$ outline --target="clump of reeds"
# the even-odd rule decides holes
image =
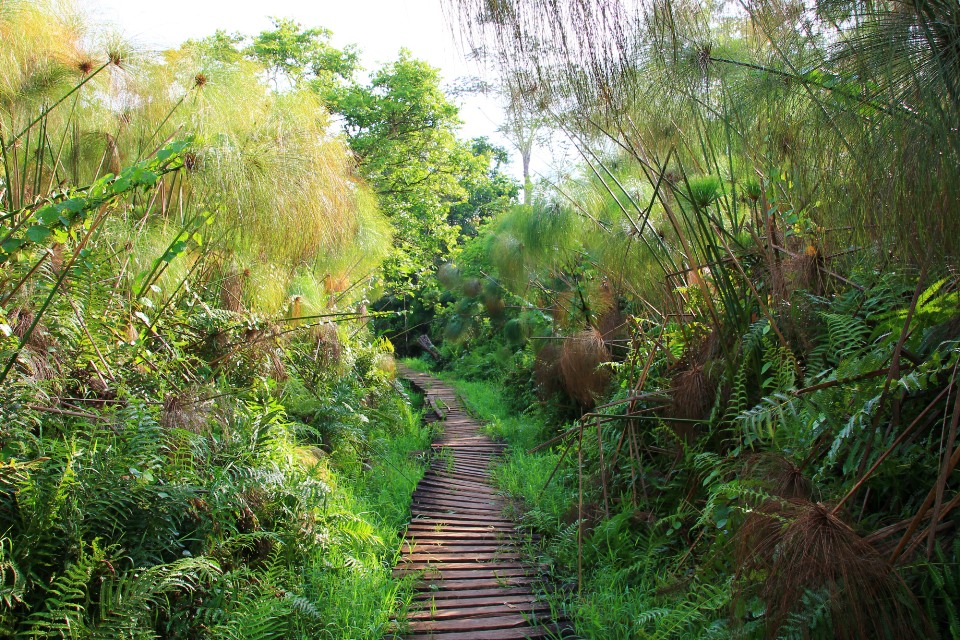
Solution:
[[[566,329],[571,328],[577,321],[582,320],[582,317],[574,311],[575,300],[573,291],[558,291],[553,293],[550,314],[557,326]]]
[[[559,365],[564,387],[569,395],[585,408],[593,408],[597,397],[603,393],[609,383],[610,371],[601,365],[610,361],[610,353],[600,332],[595,329],[589,329],[568,337],[564,340],[560,355]]]
[[[456,344],[460,343],[466,339],[472,326],[469,319],[461,315],[453,315],[447,322],[444,327],[443,340]]]
[[[468,297],[459,299],[454,307],[456,314],[465,319],[471,317],[478,312],[478,306],[476,300]]]
[[[561,346],[551,343],[543,346],[537,351],[533,368],[536,387],[541,398],[546,399],[562,391],[563,387],[560,365]],[[522,330],[522,324],[517,322],[517,328]],[[511,324],[508,322],[505,330]]]
[[[468,297],[475,298],[481,294],[483,287],[479,279],[475,278],[469,278],[463,282],[462,289],[463,294]]]
[[[483,284],[481,298],[487,314],[493,319],[497,320],[501,320],[505,312],[506,307],[506,303],[502,295],[501,287],[494,280],[487,278]]]
[[[326,293],[331,294],[341,293],[350,285],[349,278],[346,274],[326,274],[324,278],[324,287]]]
[[[13,311],[10,316],[12,332],[17,337],[21,339],[26,335],[35,317],[32,311],[26,308],[21,308]]]
[[[296,327],[301,325],[299,318],[302,318],[304,314],[304,296],[299,294],[290,297],[287,310],[287,317],[291,319],[290,326],[292,327]]]
[[[513,318],[505,323],[503,329],[504,336],[511,346],[521,346],[527,337],[527,331],[522,321],[517,318]]]
[[[205,399],[200,389],[191,388],[181,392],[167,394],[164,399],[160,419],[161,426],[168,430],[181,429],[199,434],[207,423],[212,405],[212,401]]]
[[[254,362],[265,363],[270,376],[277,381],[286,381],[289,376],[283,357],[280,342],[281,329],[274,323],[261,328],[251,328],[244,333],[244,342],[248,355]]]
[[[760,578],[757,594],[765,602],[768,635],[774,637],[809,592],[827,595],[833,636],[842,640],[869,638],[904,639],[926,637],[923,621],[911,594],[886,560],[828,506],[801,498],[779,499],[773,498],[752,510],[736,535],[737,578],[742,596],[753,586],[752,580]]]
[[[266,351],[269,364],[271,378],[279,382],[283,382],[289,379],[289,373],[283,357],[282,351],[279,346],[272,344]]]
[[[826,283],[825,262],[823,255],[818,248],[809,244],[802,253],[795,255],[784,261],[784,269],[793,288],[810,291],[819,296],[824,292]]]
[[[625,338],[627,334],[626,326],[626,318],[619,308],[614,305],[605,310],[597,319],[597,328],[610,349],[613,353],[613,347],[616,342]]]
[[[220,305],[222,309],[234,312],[240,312],[243,308],[243,301],[244,287],[250,274],[249,270],[245,270],[241,272],[231,270],[224,275],[220,284]]]
[[[322,323],[311,328],[311,335],[314,342],[314,352],[313,356],[314,360],[326,365],[331,365],[339,363],[343,352],[343,347],[338,334],[336,326],[331,323]]]
[[[56,354],[56,340],[41,322],[30,331],[35,319],[35,313],[28,308],[23,307],[12,312],[10,317],[11,323],[12,335],[21,340],[27,339],[18,357],[18,362],[26,371],[26,375],[38,381],[47,381],[57,379],[61,374],[61,363]]]
[[[716,396],[716,389],[706,372],[703,364],[694,364],[689,368],[675,375],[671,383],[670,391],[671,401],[671,417],[677,419],[672,422],[674,431],[681,437],[688,441],[695,436],[695,421],[702,420],[708,415],[714,403]]]
[[[685,194],[693,205],[698,209],[705,209],[720,196],[722,183],[716,176],[708,175],[689,178],[688,183],[689,193]]]
[[[448,262],[441,265],[438,269],[437,274],[437,278],[440,283],[445,289],[450,290],[456,289],[459,286],[461,277],[459,268],[458,268],[453,264]]]
[[[504,313],[506,305],[502,298],[495,296],[488,296],[484,295],[483,304],[486,312],[491,318],[498,319],[502,317]]]
[[[803,470],[795,462],[780,454],[769,452],[747,456],[744,465],[742,477],[754,479],[771,495],[784,499],[809,499],[811,495],[812,482],[803,474]]]

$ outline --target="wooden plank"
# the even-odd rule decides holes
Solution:
[[[474,515],[451,513],[447,511],[435,509],[425,509],[413,509],[414,513],[414,519],[423,519],[428,518],[438,520],[465,523],[471,523],[475,525],[482,525],[489,523],[504,526],[513,526],[510,521],[500,518],[490,518],[488,519]]]
[[[424,610],[429,609],[435,610],[454,609],[476,606],[496,606],[513,604],[519,606],[527,606],[536,602],[532,593],[525,594],[506,594],[498,596],[462,597],[442,598],[433,598],[428,596],[432,594],[427,594],[423,606]]]
[[[475,525],[468,525],[452,522],[439,520],[437,521],[432,521],[424,519],[418,519],[409,524],[407,530],[411,532],[424,531],[461,533],[475,532],[510,535],[520,537],[522,537],[514,527],[510,526],[501,526],[485,524]]]
[[[467,631],[474,632],[492,630],[499,630],[522,627],[529,627],[530,617],[519,613],[509,615],[478,618],[442,620],[419,620],[411,622],[409,627],[412,632],[419,632],[432,631],[436,632],[461,631]]]
[[[471,579],[467,578],[449,579],[439,579],[435,580],[427,579],[421,581],[418,586],[425,589],[443,588],[453,590],[455,589],[465,591],[490,588],[505,588],[511,586],[527,586],[533,584],[534,581],[529,577],[517,576],[515,577],[493,578],[481,578]]]
[[[518,569],[523,568],[527,565],[514,561],[488,560],[490,561],[476,561],[428,562],[406,562],[401,559],[401,563],[397,565],[397,568],[410,569],[416,570],[434,568],[441,570],[449,570],[479,568],[506,569]]]
[[[487,502],[491,502],[500,505],[505,505],[509,502],[494,492],[484,492],[474,489],[467,489],[457,486],[450,486],[445,489],[435,484],[425,484],[413,494],[414,499],[421,496],[444,496],[447,498],[463,498]]]
[[[475,482],[484,483],[489,483],[491,479],[489,474],[484,475],[466,471],[453,471],[439,470],[435,472],[436,476],[443,480],[446,479],[457,481]]]
[[[550,608],[547,604],[534,602],[523,602],[519,603],[503,604],[470,605],[459,608],[454,607],[438,609],[431,609],[409,614],[407,620],[438,620],[501,616],[518,613],[522,615],[541,614],[549,612]]]
[[[424,530],[408,532],[407,538],[412,541],[423,544],[430,540],[434,544],[441,544],[451,541],[489,541],[491,538],[499,542],[514,543],[519,541],[506,535],[500,536],[491,536],[491,532],[485,531],[464,532],[462,531],[442,531]]]
[[[499,629],[487,631],[466,631],[447,633],[414,633],[404,637],[408,640],[520,640],[531,638],[556,637],[557,629],[553,627],[542,626],[528,628],[506,629]]]
[[[458,501],[454,499],[447,500],[432,498],[425,498],[415,502],[411,507],[413,510],[428,509],[442,510],[449,513],[468,514],[474,514],[482,517],[488,515],[494,517],[499,517],[504,509],[498,506],[485,506],[481,504],[464,501]]]
[[[472,561],[481,562],[490,561],[513,560],[521,559],[520,554],[503,553],[498,551],[490,553],[481,553],[463,554],[458,552],[438,553],[414,553],[405,556],[403,561],[427,563],[431,562],[435,563],[459,561],[467,562]]]
[[[472,553],[494,553],[498,551],[504,550],[504,546],[497,543],[461,544],[463,545],[447,544],[428,544],[422,545],[418,543],[411,545],[408,543],[404,543],[403,554],[412,553],[436,554],[449,553],[467,554]]]
[[[420,484],[427,488],[446,488],[454,493],[461,492],[475,492],[484,495],[499,495],[490,485],[482,483],[442,478],[434,474],[426,474]]]
[[[511,586],[510,580],[535,578],[528,568],[514,569],[495,569],[491,570],[477,569],[448,570],[444,569],[406,569],[398,567],[392,570],[393,577],[413,576],[418,580],[417,584],[421,586],[429,584],[432,591],[439,585],[442,586],[453,582],[470,581],[479,582],[483,580],[484,584],[478,584],[473,588],[487,588],[491,586]]]
[[[463,492],[471,491],[481,493],[485,495],[498,495],[489,484],[462,479],[447,477],[432,473],[429,473],[424,476],[424,488],[441,488],[446,487],[452,492],[459,490]]]
[[[408,569],[401,566],[394,569],[394,573],[409,574],[422,573],[421,579],[431,582],[468,579],[473,580],[482,580],[491,579],[498,580],[502,578],[530,577],[530,571],[525,568],[489,568],[479,567],[463,569],[430,568],[426,569]]]
[[[422,592],[416,595],[414,599],[416,601],[431,600],[440,601],[458,601],[465,598],[486,597],[505,597],[518,596],[533,599],[534,595],[531,588],[526,586],[521,586],[517,587],[479,589],[466,592],[455,590],[446,590],[442,589],[434,591]]]
[[[432,492],[430,493],[422,493],[414,497],[413,504],[429,504],[450,505],[456,507],[469,507],[482,509],[499,513],[506,506],[504,502],[491,498],[487,498],[458,494]]]
[[[507,504],[505,500],[496,496],[481,496],[473,495],[461,492],[443,491],[437,488],[428,488],[424,490],[415,492],[413,496],[414,500],[421,499],[448,501],[471,503],[501,508]]]

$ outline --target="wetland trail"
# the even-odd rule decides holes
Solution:
[[[453,388],[431,376],[401,367],[399,374],[425,393],[427,402],[440,417],[444,428],[441,436],[433,443],[434,459],[413,495],[410,523],[404,541],[401,559],[395,570],[398,574],[421,573],[415,600],[418,605],[409,616],[407,640],[484,640],[557,637],[558,626],[549,619],[549,606],[537,600],[534,587],[537,577],[534,569],[521,555],[522,536],[504,512],[505,502],[492,485],[491,466],[504,449],[481,431],[481,425],[464,411]]]

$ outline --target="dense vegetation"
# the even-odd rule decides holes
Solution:
[[[534,550],[561,587],[549,597],[583,637],[960,638],[960,538],[957,534],[960,310],[957,270],[960,20],[956,2],[777,2],[502,2],[456,1],[465,36],[484,56],[516,101],[514,115],[569,137],[583,157],[581,165],[535,186],[537,197],[490,222],[439,270],[418,312],[441,351],[442,367],[512,448],[499,476],[502,488],[517,498],[520,519],[542,536]]]
[[[364,76],[356,47],[334,48],[330,32],[281,19],[261,34],[218,33],[158,54],[141,54],[58,3],[0,1],[0,636],[23,638],[377,638],[387,635],[410,604],[410,586],[391,572],[430,434],[394,373],[393,351],[420,356],[423,333],[440,349],[411,362],[449,377],[510,450],[497,475],[552,584],[545,596],[584,638],[960,638],[960,441],[960,232],[960,10],[953,0],[675,2],[455,0],[463,37],[490,74],[481,84],[507,106],[502,132],[521,155],[522,186],[504,173],[509,154],[486,139],[461,139],[457,106],[441,87],[439,72],[408,53]],[[531,150],[560,136],[581,154],[554,176],[531,176]]]
[[[24,638],[379,638],[395,627],[410,599],[409,585],[391,574],[430,434],[393,373],[392,345],[370,332],[366,303],[390,286],[397,290],[459,240],[460,221],[477,221],[509,203],[516,188],[498,169],[504,153],[483,140],[460,140],[456,106],[440,91],[437,71],[407,55],[360,80],[356,49],[332,49],[328,32],[281,19],[272,30],[250,37],[221,33],[156,55],[139,53],[60,3],[0,1],[0,222],[0,636]],[[422,222],[437,230],[434,244],[409,252]]]

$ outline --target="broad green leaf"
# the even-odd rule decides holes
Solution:
[[[37,243],[42,243],[49,237],[51,233],[50,229],[45,226],[39,225],[33,225],[26,230],[26,238],[32,242]]]
[[[78,213],[85,209],[86,201],[82,199],[76,198],[72,198],[67,200],[62,203],[63,208],[69,211]]]
[[[36,212],[35,217],[42,223],[46,225],[53,224],[60,216],[60,208],[56,205],[47,205]]]

